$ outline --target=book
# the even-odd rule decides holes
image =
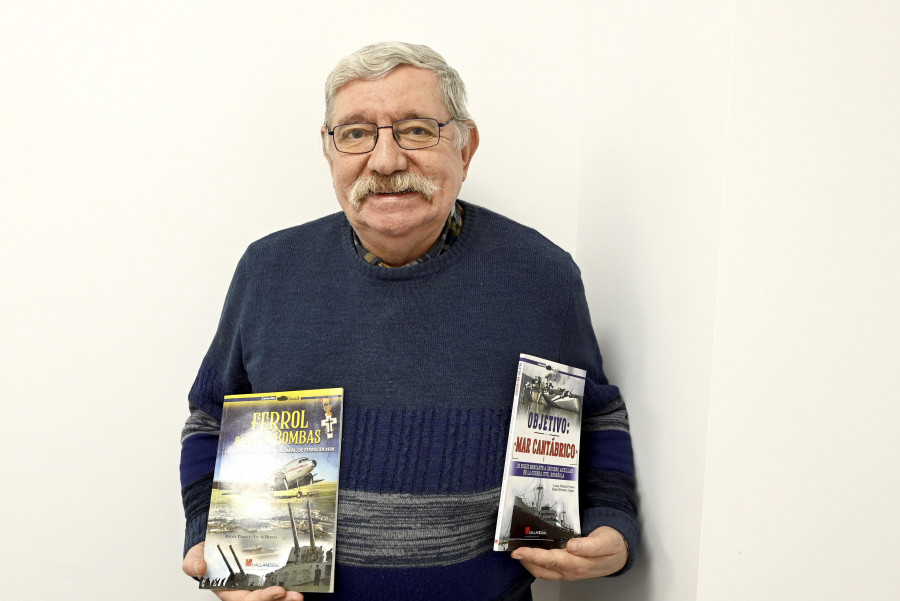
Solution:
[[[581,534],[578,500],[578,464],[580,449],[581,418],[586,374],[584,370],[521,353],[519,360],[494,544],[494,551],[511,551],[519,547],[564,548],[567,540]]]
[[[207,569],[199,588],[214,590],[254,590],[276,585],[295,591],[333,592],[338,488],[342,423],[343,389],[328,389],[233,395],[225,396],[204,551]]]

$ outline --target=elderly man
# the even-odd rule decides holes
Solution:
[[[466,109],[464,86],[457,73],[430,47],[385,42],[364,48],[341,61],[326,82],[326,120],[320,136],[342,212],[267,236],[251,245],[237,267],[215,336],[189,396],[191,415],[184,429],[181,472],[187,527],[184,572],[195,577],[205,570],[202,551],[223,395],[343,386],[345,398],[335,592],[330,599],[529,600],[532,578],[579,579],[620,573],[629,567],[641,536],[636,520],[631,445],[624,403],[604,375],[579,273],[570,256],[534,231],[457,197],[479,143],[478,131]],[[586,369],[580,489],[583,537],[570,540],[565,550],[520,549],[505,554],[492,549],[518,354],[526,353]],[[274,587],[258,591],[217,592],[224,599],[302,599],[301,594]],[[306,599],[327,598],[308,592]]]

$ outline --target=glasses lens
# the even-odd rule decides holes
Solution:
[[[397,121],[393,124],[393,132],[397,141],[402,148],[410,150],[429,147],[438,144],[440,137],[440,128],[437,120],[433,119],[409,119]]]
[[[377,128],[375,124],[367,123],[356,123],[336,126],[333,131],[333,136],[336,148],[340,151],[350,153],[363,153],[371,151],[374,148],[377,136]]]

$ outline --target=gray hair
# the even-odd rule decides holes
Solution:
[[[452,123],[456,133],[455,140],[456,147],[460,149],[468,143],[471,119],[466,106],[466,92],[464,83],[456,70],[449,66],[441,55],[427,46],[398,42],[381,42],[366,46],[341,60],[327,78],[325,86],[326,111],[325,116],[325,125],[327,129],[333,117],[335,97],[340,87],[351,81],[358,79],[379,79],[384,77],[397,67],[403,65],[410,65],[431,71],[438,77],[444,103],[454,119]]]

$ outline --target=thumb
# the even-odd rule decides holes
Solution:
[[[566,551],[575,555],[584,555],[588,554],[589,550],[587,542],[584,538],[580,537],[578,538],[574,538],[569,540],[566,545]]]
[[[201,542],[190,549],[184,559],[182,567],[185,574],[192,577],[201,578],[205,574],[207,566],[204,557],[205,542]]]
[[[587,537],[579,537],[571,539],[567,542],[566,548],[567,552],[584,557],[594,557],[608,555],[616,553],[620,545],[625,545],[624,537],[617,531],[608,527],[602,527],[592,531]]]

